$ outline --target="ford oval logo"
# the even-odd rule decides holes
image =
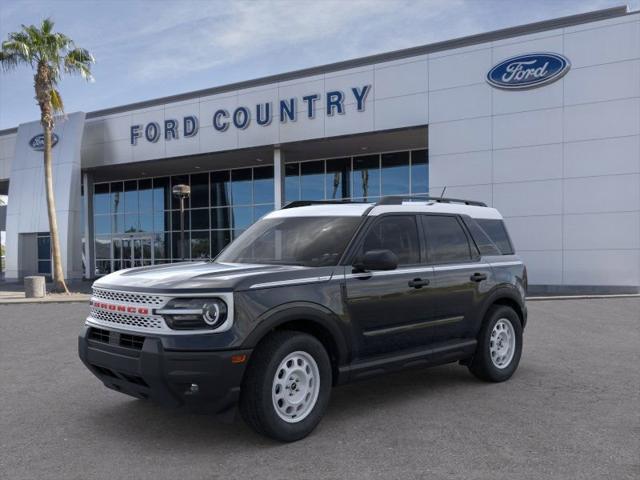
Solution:
[[[493,67],[487,74],[487,82],[496,88],[512,90],[533,88],[545,85],[559,79],[567,73],[570,68],[570,63],[568,59],[560,54],[550,53],[534,53],[513,57],[505,60]]]
[[[29,144],[34,150],[39,151],[44,151],[45,145],[44,138],[44,134],[38,134],[31,138]],[[54,133],[52,133],[52,148],[58,143],[59,137]]]

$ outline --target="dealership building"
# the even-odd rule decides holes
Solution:
[[[474,200],[498,208],[505,218],[515,247],[527,264],[530,284],[545,291],[638,292],[640,285],[640,14],[617,7],[362,58],[98,111],[70,113],[56,123],[53,152],[54,187],[64,270],[69,278],[93,278],[118,269],[181,260],[180,201],[171,194],[174,185],[190,185],[191,195],[185,200],[185,258],[211,258],[262,215],[293,200],[344,199],[374,201],[385,195],[432,194]],[[7,207],[0,207],[0,229],[6,231],[6,280],[51,271],[47,210],[44,190],[41,127],[37,121],[0,132],[0,195],[8,195]]]

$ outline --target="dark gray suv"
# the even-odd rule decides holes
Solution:
[[[293,441],[308,435],[319,422],[327,406],[332,386],[401,368],[459,362],[480,379],[495,382],[507,380],[517,368],[522,350],[522,335],[527,319],[525,293],[527,286],[526,268],[514,251],[499,211],[476,202],[439,198],[386,197],[377,203],[297,202],[263,217],[232,243],[214,260],[120,270],[95,281],[89,315],[79,338],[79,356],[88,368],[110,389],[170,406],[184,406],[216,413],[233,413],[237,404],[244,420],[257,431],[281,441]]]

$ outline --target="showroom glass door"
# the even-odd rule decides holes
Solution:
[[[113,238],[113,271],[129,268],[149,265],[153,265],[153,240],[151,236],[136,236],[130,235],[121,237]]]

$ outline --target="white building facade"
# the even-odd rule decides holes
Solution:
[[[71,278],[93,277],[121,268],[212,256],[261,215],[292,200],[344,199],[373,201],[387,194],[428,194],[470,199],[498,208],[505,217],[515,248],[527,264],[531,286],[544,291],[637,292],[640,286],[640,15],[621,7],[547,21],[340,63],[86,114],[71,114],[57,123],[54,156],[55,191],[66,274]],[[39,124],[35,122],[0,132],[0,194],[6,193],[7,280],[49,269],[48,230],[38,138]],[[180,248],[180,212],[170,190],[175,184],[190,184],[192,194],[186,205],[184,256]]]

